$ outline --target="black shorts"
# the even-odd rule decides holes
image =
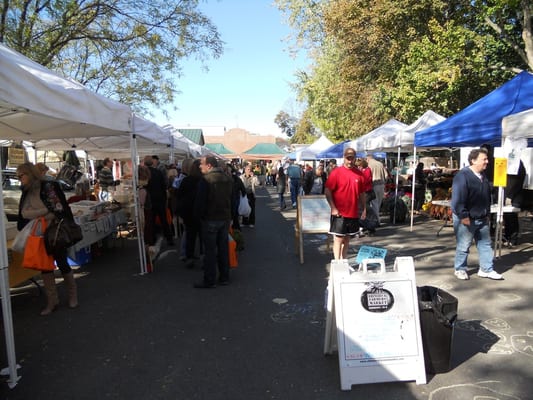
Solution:
[[[334,216],[332,215],[330,219],[330,229],[329,233],[338,236],[354,236],[359,230],[359,218],[351,218],[339,216]]]

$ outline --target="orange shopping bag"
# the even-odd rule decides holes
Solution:
[[[35,223],[31,233],[27,240],[22,262],[22,267],[42,271],[52,271],[55,269],[54,258],[46,252],[44,238],[44,233],[46,229],[46,221],[44,217],[41,217],[39,221]]]
[[[230,268],[236,268],[238,265],[238,260],[237,256],[236,243],[232,236],[228,233],[228,246],[229,260],[229,264]]]

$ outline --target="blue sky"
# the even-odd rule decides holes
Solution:
[[[238,127],[259,134],[279,134],[279,130],[273,121],[277,113],[282,110],[292,113],[298,110],[295,94],[288,84],[295,80],[294,73],[299,69],[306,68],[307,62],[301,57],[295,60],[288,55],[288,43],[283,41],[290,32],[289,27],[283,24],[282,15],[270,0],[211,0],[207,2],[200,2],[200,8],[204,14],[208,16],[217,27],[225,44],[224,54],[220,58],[209,60],[207,64],[209,71],[203,70],[200,61],[191,60],[185,63],[183,77],[177,82],[182,93],[176,96],[175,104],[179,111],[169,111],[169,119],[157,114],[154,119],[160,125],[171,124],[176,127],[199,126],[223,126],[227,129]]]

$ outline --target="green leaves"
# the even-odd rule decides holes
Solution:
[[[393,117],[409,124],[429,109],[444,115],[451,115],[475,101],[513,76],[522,69],[533,69],[533,3],[525,0],[416,0],[333,0],[327,1],[277,0],[292,17],[289,21],[300,37],[307,38],[306,49],[312,49],[313,69],[306,75],[299,74],[296,86],[301,99],[307,103],[311,121],[332,139],[354,138],[375,128]],[[311,10],[320,10],[320,19],[306,18]]]
[[[195,57],[203,61],[221,56],[223,44],[216,28],[211,21],[197,10],[198,0],[183,0],[178,2],[138,0],[52,0],[43,2],[39,0],[17,1],[6,0],[0,7],[0,31],[0,41],[31,58],[35,61],[81,82],[93,90],[127,104],[131,104],[138,112],[145,113],[149,106],[162,108],[173,101],[174,97],[179,91],[175,78],[181,75],[181,61],[188,57]]]

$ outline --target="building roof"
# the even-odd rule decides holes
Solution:
[[[181,128],[177,128],[178,131],[184,136],[196,144],[202,145],[206,144],[205,143],[203,135],[203,130],[201,129],[193,129]]]

